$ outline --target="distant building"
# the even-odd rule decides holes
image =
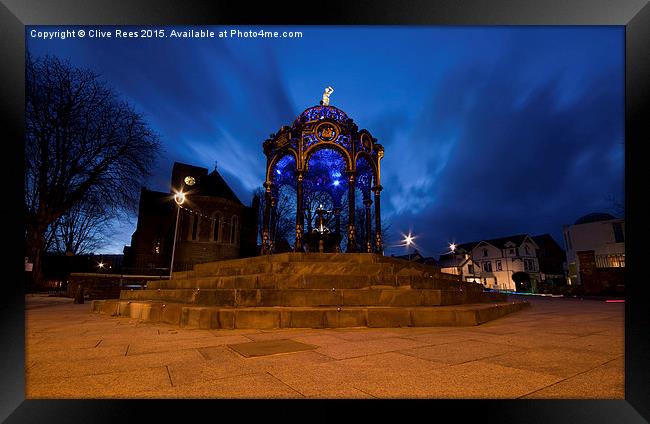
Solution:
[[[438,266],[438,262],[435,258],[431,257],[423,257],[417,249],[415,251],[409,254],[401,255],[391,255],[391,257],[402,259],[422,264]]]
[[[568,277],[571,284],[582,284],[585,262],[590,263],[589,272],[591,272],[591,264],[600,269],[619,268],[625,268],[625,221],[606,213],[591,213],[580,218],[572,225],[563,226],[564,240],[568,265]]]
[[[487,273],[482,273],[480,268],[472,259],[468,253],[457,253],[453,252],[440,256],[439,263],[442,272],[461,276],[464,281],[481,283],[488,287],[494,287],[494,275]]]
[[[481,277],[492,282],[485,285],[490,288],[513,291],[517,289],[512,277],[515,272],[525,272],[529,277],[532,290],[535,291],[536,283],[541,280],[540,270],[537,255],[539,247],[532,237],[527,234],[520,234],[511,236],[460,244],[455,248],[458,255],[468,254],[474,263],[480,270]]]
[[[566,253],[550,234],[544,234],[531,237],[538,246],[537,255],[539,266],[540,275],[541,279],[548,282],[552,281],[556,285],[565,285],[567,282],[567,266]]]
[[[141,193],[137,226],[131,240],[131,246],[126,246],[124,263],[125,271],[141,272],[147,269],[164,269],[170,267],[177,210],[173,189],[186,192],[186,200],[182,205],[180,212],[174,262],[174,269],[180,271],[186,269],[197,263],[257,255],[257,213],[259,206],[259,198],[254,195],[251,207],[247,207],[241,202],[216,169],[211,172],[204,168],[176,162],[172,171],[170,192],[159,192],[142,188]]]

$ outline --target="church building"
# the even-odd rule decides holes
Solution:
[[[175,162],[172,171],[170,192],[159,192],[142,188],[140,198],[137,227],[131,238],[131,245],[124,248],[124,261],[125,271],[131,270],[135,272],[154,269],[170,269],[177,217],[178,212],[178,227],[176,235],[176,248],[174,254],[174,271],[186,270],[199,263],[258,255],[257,240],[259,197],[254,195],[250,206],[244,205],[215,168],[211,173],[205,168]],[[185,200],[179,207],[173,198],[177,191],[182,191],[185,195]]]

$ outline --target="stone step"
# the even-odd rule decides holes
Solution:
[[[461,282],[454,276],[448,277],[445,273],[427,277],[420,275],[411,275],[407,273],[395,275],[391,274],[356,274],[340,275],[318,274],[281,274],[259,273],[243,275],[183,278],[168,280],[155,280],[147,282],[147,289],[280,289],[294,289],[298,288],[307,289],[357,289],[380,285],[395,287],[409,287],[421,289],[435,289],[462,288],[466,290],[483,290],[482,285],[474,283]]]
[[[404,260],[375,254],[362,253],[358,254],[337,253],[284,253],[264,256],[208,262],[195,265],[192,271],[182,271],[174,273],[174,277],[185,278],[197,275],[240,275],[248,273],[267,272],[278,272],[274,267],[300,268],[302,266],[308,267],[320,264],[333,268],[348,265],[369,265],[368,269],[372,269],[372,265],[391,265],[398,271],[402,268],[409,268],[423,272],[435,273],[440,271],[434,267]],[[252,268],[258,271],[251,272]],[[293,272],[291,269],[286,272]]]
[[[237,308],[205,307],[177,303],[149,302],[139,302],[120,300],[97,300],[92,302],[92,311],[113,316],[124,316],[154,322],[162,322],[189,328],[222,329],[249,328],[261,329],[284,328],[396,327],[443,326],[474,326],[500,317],[529,306],[528,302],[523,301],[456,305],[452,306],[390,307],[274,307]]]
[[[321,261],[306,261],[304,262],[271,262],[251,264],[247,266],[225,266],[217,262],[195,265],[194,270],[185,272],[184,274],[174,275],[174,278],[185,278],[211,276],[234,276],[265,273],[282,274],[321,274],[338,275],[361,274],[367,275],[390,274],[394,274],[402,271],[402,274],[408,273],[421,275],[422,271],[417,270],[409,271],[395,270],[395,265],[390,263],[332,263]]]
[[[201,266],[208,264],[221,264],[225,267],[229,267],[248,266],[261,263],[282,262],[316,262],[343,263],[372,263],[381,262],[385,256],[375,254],[361,253],[297,253],[291,252],[271,255],[264,255],[246,258],[233,259],[217,261],[194,265]]]
[[[158,301],[210,306],[249,307],[292,306],[298,307],[312,306],[436,306],[487,301],[506,300],[506,296],[491,296],[479,291],[444,290],[428,289],[369,288],[371,289],[344,289],[340,290],[322,289],[287,289],[283,290],[265,289],[155,289],[128,291],[123,291],[120,296],[120,300],[141,301]]]

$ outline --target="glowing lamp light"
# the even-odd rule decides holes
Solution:
[[[179,205],[181,205],[184,203],[185,199],[185,193],[181,192],[177,192],[174,197],[175,202]]]
[[[281,171],[280,170],[276,170],[276,173],[279,175],[281,175]]]
[[[456,249],[456,247],[455,243],[451,243],[449,246],[450,249],[453,253]]]
[[[105,264],[104,263],[100,261],[98,264],[99,269],[103,269],[105,266]]]
[[[414,237],[410,234],[406,236],[405,237],[404,241],[408,247],[409,246],[413,243],[413,241]]]
[[[333,184],[334,186],[338,186],[340,185],[340,181],[339,180],[335,180]]]

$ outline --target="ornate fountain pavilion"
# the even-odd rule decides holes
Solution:
[[[234,329],[381,327],[432,326],[471,326],[480,324],[526,307],[529,303],[521,301],[510,302],[504,293],[484,292],[481,284],[462,280],[460,276],[444,273],[437,267],[383,256],[380,210],[380,164],[384,151],[367,130],[358,130],[356,124],[342,111],[328,104],[333,88],[327,87],[321,105],[306,109],[290,127],[284,126],[262,144],[266,155],[265,204],[263,223],[263,253],[274,253],[274,230],[281,187],[295,191],[295,252],[303,252],[308,245],[310,254],[292,252],[196,264],[192,270],[175,272],[169,280],[149,280],[144,290],[122,290],[118,300],[93,300],[92,311],[178,325],[182,327]],[[319,222],[312,227],[310,215],[306,232],[304,209],[311,193],[327,198],[316,210]],[[340,251],[341,233],[340,220],[347,215],[347,248],[345,254],[329,253]],[[357,190],[363,202],[363,213],[355,218]],[[335,215],[327,224],[336,227],[331,231],[325,227],[323,217],[325,213]],[[357,243],[356,231],[365,233],[363,243]],[[374,234],[370,229],[374,194]]]
[[[381,230],[380,195],[382,188],[380,181],[380,161],[384,154],[383,146],[365,129],[360,130],[351,118],[343,111],[329,104],[325,97],[321,105],[308,108],[298,116],[291,126],[284,126],[263,143],[264,152],[267,158],[265,186],[265,204],[263,220],[262,253],[274,253],[273,245],[277,203],[282,186],[290,186],[295,192],[296,198],[294,251],[303,252],[307,241],[312,250],[329,251],[338,251],[342,234],[340,220],[342,207],[347,199],[347,252],[358,252],[355,221],[356,191],[360,191],[363,199],[364,211],[365,252],[384,254]],[[322,222],[322,213],[334,214],[335,227],[331,232],[318,225],[311,231],[305,231],[304,200],[307,195],[317,192],[326,193],[331,200],[332,210],[326,211],[321,208],[316,211]],[[374,194],[374,238],[371,226],[371,208]]]

